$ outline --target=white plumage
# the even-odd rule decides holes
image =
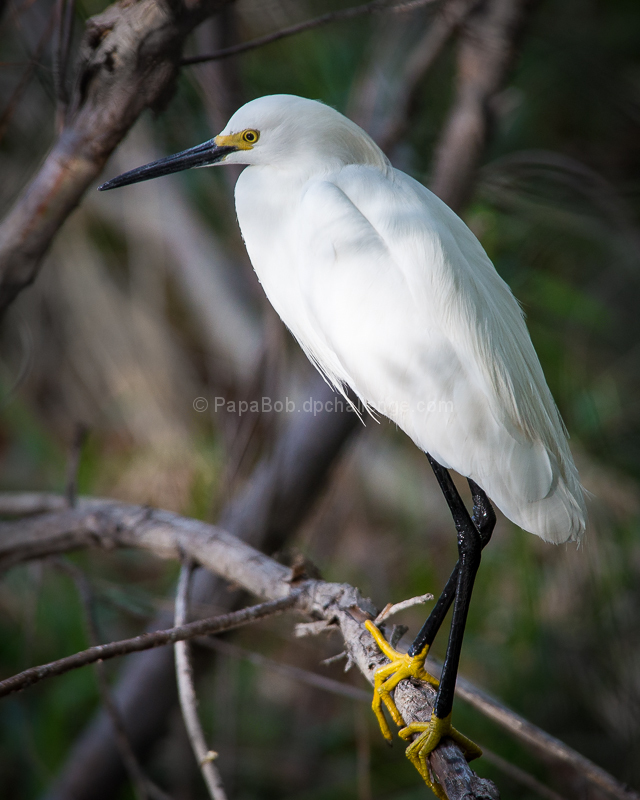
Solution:
[[[472,479],[513,522],[551,542],[578,541],[584,531],[586,516],[583,494],[562,423],[529,336],[520,307],[470,230],[446,205],[416,181],[394,168],[375,144],[357,125],[320,103],[284,94],[253,100],[234,114],[223,132],[210,141],[118,176],[99,188],[110,189],[193,167],[233,162],[248,165],[236,184],[236,204],[238,219],[252,263],[270,301],[312,361],[340,392],[348,385],[371,410],[387,415],[442,466],[431,463],[451,510],[458,535],[459,559],[441,596],[407,654],[396,651],[370,619],[364,625],[390,662],[375,670],[373,708],[387,741],[393,738],[382,708],[385,704],[404,739],[414,739],[405,752],[436,796],[445,798],[444,788],[431,776],[427,760],[443,737],[451,737],[469,760],[481,754],[480,748],[451,726],[454,689],[467,612],[482,548],[491,537],[496,518],[484,493],[472,485],[475,526],[464,510],[444,466]],[[391,695],[398,683],[410,677],[439,685],[430,721],[406,724]],[[453,612],[447,654],[439,683],[424,670],[426,656],[452,602]]]
[[[562,423],[529,336],[519,305],[478,241],[461,219],[425,187],[395,168],[362,129],[322,103],[287,95],[274,95],[251,101],[235,113],[217,141],[251,128],[259,132],[259,141],[250,149],[229,153],[223,162],[249,164],[238,180],[235,196],[238,219],[253,266],[271,303],[312,361],[338,389],[348,384],[365,404],[390,418],[438,462],[477,482],[510,520],[546,540],[557,543],[580,539],[587,520],[583,494]]]

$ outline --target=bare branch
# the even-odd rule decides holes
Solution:
[[[320,674],[271,659],[259,653],[248,650],[228,641],[215,637],[199,637],[194,641],[197,645],[214,650],[230,657],[245,660],[263,669],[274,671],[292,680],[335,695],[370,704],[371,700],[370,692]],[[515,781],[532,790],[546,800],[565,800],[561,796],[539,781],[534,776],[502,758],[482,745],[483,757]],[[347,653],[341,653],[336,656],[323,660],[321,664],[328,665],[334,661],[345,657]],[[458,693],[462,699],[469,699],[461,695],[458,687]],[[437,668],[432,671],[438,672]]]
[[[412,2],[389,5],[388,0],[372,0],[372,2],[357,6],[326,13],[318,17],[295,24],[252,40],[222,49],[210,54],[183,58],[180,64],[184,66],[194,65],[226,58],[256,49],[279,40],[334,22],[343,21],[370,14],[384,12],[405,12],[429,4],[437,2],[437,0],[416,0]]]
[[[183,553],[258,596],[274,598],[272,602],[211,619],[191,623],[180,628],[143,634],[133,639],[100,646],[52,663],[33,668],[0,683],[0,696],[26,687],[45,677],[58,674],[94,661],[178,641],[190,636],[226,630],[293,606],[312,617],[338,623],[352,659],[371,684],[375,670],[385,660],[362,623],[378,612],[350,586],[309,580],[291,592],[291,570],[269,558],[230,534],[213,526],[163,511],[94,501],[80,501],[76,509],[0,524],[0,567],[52,551],[59,552],[81,546],[134,546],[149,550],[162,557],[180,558]],[[495,786],[474,776],[457,744],[444,740],[432,757],[432,768],[452,800],[465,797],[497,798]],[[417,687],[405,681],[396,690],[396,704],[407,723],[430,718],[436,692],[428,685]]]
[[[227,796],[218,770],[212,762],[217,755],[207,747],[206,742],[197,711],[197,701],[188,641],[176,642],[174,648],[179,699],[183,718],[195,757],[212,800],[227,800]],[[191,573],[193,566],[191,561],[184,561],[177,586],[175,606],[175,626],[179,627],[185,624],[188,614],[188,599]]]
[[[372,685],[376,668],[387,662],[363,624],[365,620],[377,616],[376,609],[353,588],[347,585],[326,584],[320,580],[306,583],[312,602],[309,609],[312,616],[322,616],[325,620],[337,623],[352,661]],[[491,781],[478,778],[467,763],[461,751],[451,740],[445,739],[438,746],[431,757],[431,767],[450,800],[496,799],[500,796]],[[436,694],[435,689],[427,684],[419,684],[405,680],[395,688],[394,700],[406,724],[430,719]]]
[[[99,545],[104,547],[129,546],[141,547],[162,557],[179,558],[182,551],[229,580],[262,597],[274,598],[275,603],[253,607],[263,612],[293,607],[319,621],[339,626],[351,659],[371,683],[377,666],[384,660],[363,625],[364,619],[375,618],[377,611],[351,586],[309,580],[292,593],[290,582],[291,570],[279,564],[230,534],[214,526],[167,512],[97,500],[80,500],[76,509],[27,518],[21,521],[0,523],[0,567],[74,548]],[[509,709],[463,678],[458,677],[457,694],[524,743],[544,755],[545,759],[568,766],[589,784],[620,800],[640,800],[640,796],[581,755]],[[463,797],[461,786],[448,786],[446,777],[459,769],[473,797],[475,777],[456,747],[447,743],[440,746],[433,757],[433,767],[451,798]],[[429,686],[416,686],[404,680],[396,690],[395,701],[404,719],[411,722],[428,718],[435,693]],[[214,624],[221,631],[220,620],[232,619],[234,626],[253,613],[252,608],[184,626],[198,636],[206,632],[194,626]],[[15,496],[0,494],[0,514],[16,507]],[[157,633],[165,639],[154,644],[171,643],[183,638],[172,629]],[[20,506],[32,509],[36,506],[36,499],[30,504],[22,494]],[[37,504],[46,505],[42,495],[38,495]],[[143,634],[142,639],[157,634]],[[4,685],[0,682],[0,697]]]
[[[240,538],[267,552],[279,551],[311,509],[315,500],[324,487],[340,452],[359,424],[356,414],[328,409],[327,401],[336,396],[319,375],[313,374],[307,389],[309,395],[323,403],[319,415],[305,414],[290,417],[269,455],[259,462],[250,479],[220,515],[220,524]],[[128,657],[115,693],[136,752],[148,750],[163,731],[163,723],[176,702],[175,669],[171,652],[164,647]],[[47,800],[65,800],[71,796],[78,800],[109,800],[116,794],[123,775],[109,720],[99,712],[73,747],[57,781],[46,794]],[[194,606],[216,605],[220,609],[232,610],[239,601],[238,593],[230,591],[221,578],[204,569],[198,569],[194,575],[192,595]],[[168,628],[172,620],[160,613],[149,630]]]
[[[4,311],[21,290],[35,279],[41,259],[61,225],[80,200],[87,187],[96,179],[109,156],[144,109],[160,107],[168,101],[174,87],[184,40],[195,26],[231,0],[193,0],[187,4],[166,0],[141,0],[135,3],[120,2],[87,21],[80,51],[79,66],[63,129],[41,168],[31,183],[22,193],[0,226],[0,314]],[[7,121],[6,109],[0,127]]]
[[[246,580],[254,580],[250,590],[258,596],[267,597],[275,584],[281,585],[280,597],[288,596],[290,588],[286,582],[291,571],[220,528],[200,521],[181,517],[170,512],[106,501],[80,499],[74,509],[28,518],[20,522],[0,522],[0,571],[23,561],[86,547],[99,546],[109,550],[115,547],[136,547],[148,550],[161,558],[180,559],[182,553],[239,585],[245,585]]]
[[[106,644],[94,646],[70,656],[42,665],[30,668],[0,682],[0,698],[22,690],[46,678],[60,675],[86,665],[124,655],[174,643],[198,636],[230,630],[282,612],[294,606],[298,599],[298,592],[292,592],[289,596],[219,616],[152,633],[144,633],[139,636]]]
[[[447,121],[442,130],[439,144],[436,149],[431,189],[454,210],[460,209],[467,201],[475,180],[477,167],[487,142],[494,117],[495,97],[502,88],[516,55],[516,46],[531,0],[488,0],[477,6],[469,16],[461,32],[457,58],[458,72],[456,97]]]
[[[409,55],[403,67],[402,78],[381,130],[377,137],[378,143],[385,152],[390,152],[404,134],[417,92],[424,77],[438,59],[451,37],[481,0],[451,0],[444,5],[419,42]]]

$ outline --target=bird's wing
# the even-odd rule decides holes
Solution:
[[[547,385],[517,302],[469,229],[446,205],[419,184],[398,171],[385,175],[375,168],[351,165],[328,179],[310,182],[301,202],[297,231],[301,292],[315,335],[311,355],[334,383],[348,382],[366,403],[393,419],[422,447],[442,463],[477,481],[507,516],[525,528],[555,542],[578,538],[586,523],[582,493],[559,415]]]

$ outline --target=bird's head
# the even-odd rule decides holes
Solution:
[[[98,190],[107,190],[195,167],[214,166],[220,164],[265,165],[297,170],[304,174],[326,172],[347,164],[368,164],[386,170],[389,164],[383,153],[365,132],[337,111],[319,102],[291,95],[270,95],[251,101],[236,111],[220,134],[207,142],[127,172],[101,185]]]

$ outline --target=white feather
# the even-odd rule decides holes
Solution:
[[[282,95],[254,100],[234,114],[223,134],[254,128],[260,131],[260,140],[252,150],[227,156],[226,162],[249,163],[236,185],[237,215],[252,263],[271,303],[311,359],[338,389],[349,384],[364,403],[391,418],[423,449],[444,465],[477,482],[510,520],[551,542],[578,541],[585,528],[586,514],[583,494],[560,417],[548,387],[517,302],[470,230],[445,204],[415,180],[392,168],[383,153],[361,129],[334,110],[316,102]]]

